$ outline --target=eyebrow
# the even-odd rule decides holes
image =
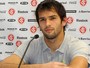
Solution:
[[[48,16],[51,17],[57,17],[57,15],[51,15],[53,16]]]
[[[57,15],[53,15],[49,16],[49,18],[53,17],[57,17]],[[45,17],[41,17],[38,19],[43,19]]]

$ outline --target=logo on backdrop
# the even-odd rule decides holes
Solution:
[[[0,31],[5,31],[5,28],[0,28]]]
[[[0,42],[0,46],[2,44],[4,44],[4,42]]]
[[[0,10],[0,13],[6,13],[6,10]]]
[[[15,19],[7,19],[8,22],[15,22],[17,20]]]
[[[18,28],[13,28],[9,27],[11,28],[7,28],[7,30],[12,31],[18,30],[16,29]]]
[[[7,42],[6,45],[8,46],[12,46],[14,44],[11,42]]]
[[[19,3],[17,1],[15,2],[16,1],[12,2],[13,1],[10,2],[9,0],[8,4],[13,5],[17,5]]]
[[[23,31],[27,31],[29,29],[25,28],[21,28],[18,30]]]
[[[1,52],[0,52],[1,55],[3,53]]]
[[[5,2],[1,2],[0,0],[0,5],[5,5]]]
[[[18,22],[21,24],[23,24],[25,20],[24,17],[19,17]]]
[[[8,12],[10,15],[14,15],[15,14],[15,10],[12,8],[10,8]]]
[[[37,5],[37,1],[36,0],[32,0],[31,3],[32,6],[36,6]]]
[[[72,24],[73,20],[73,18],[72,17],[68,17],[67,19],[67,23],[70,24]]]
[[[0,23],[6,21],[6,19],[0,19]]]
[[[8,36],[8,40],[11,41],[15,40],[14,39],[14,35],[13,34],[9,34]]]
[[[80,4],[83,6],[85,6],[87,4],[87,0],[80,0]]]
[[[81,26],[79,30],[83,35],[86,31],[86,27],[85,26]]]
[[[31,32],[34,33],[38,30],[37,29],[35,26],[32,26],[30,29]]]
[[[0,36],[0,39],[6,39],[6,36]]]
[[[18,47],[23,43],[21,41],[16,41],[16,46]]]
[[[27,5],[28,3],[29,2],[24,1],[19,3],[22,5]]]

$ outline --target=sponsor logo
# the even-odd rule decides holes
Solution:
[[[79,10],[79,13],[90,13],[90,11],[88,10]]]
[[[84,34],[86,31],[86,27],[85,26],[81,26],[79,29],[80,33]]]
[[[77,22],[88,22],[88,20],[86,19],[76,19]]]
[[[6,10],[0,10],[0,13],[6,13]]]
[[[0,42],[0,44],[5,44],[2,42]]]
[[[76,28],[71,28],[73,29],[68,29],[68,31],[76,31]]]
[[[89,45],[90,47],[90,44],[88,44]],[[90,54],[89,55],[90,57]]]
[[[36,19],[28,19],[28,22],[37,22]]]
[[[23,31],[27,31],[29,29],[25,28],[21,28],[18,30]]]
[[[61,2],[59,3],[66,4],[67,4],[67,1],[63,2]]]
[[[18,2],[8,2],[8,4],[12,4],[13,5],[18,4]]]
[[[35,26],[32,26],[30,29],[31,32],[34,33],[38,30],[37,29]]]
[[[0,5],[5,5],[5,2],[0,2]]]
[[[18,22],[21,24],[23,24],[25,21],[24,17],[19,17]]]
[[[0,28],[0,31],[5,31],[5,29],[4,28]]]
[[[8,12],[10,15],[14,15],[15,14],[15,10],[12,8],[11,9],[10,8]]]
[[[31,10],[31,12],[35,12],[35,10]]]
[[[0,52],[1,55],[3,53],[1,52]]]
[[[70,1],[69,4],[77,4],[77,1]]]
[[[21,37],[17,36],[17,39],[27,39],[27,37]]]
[[[4,22],[6,20],[4,19],[0,19],[0,22]]]
[[[0,39],[6,39],[6,36],[1,36]]]
[[[18,47],[23,43],[21,41],[17,41],[16,44],[17,48]]]
[[[72,24],[73,20],[73,18],[72,17],[68,17],[67,19],[67,23],[70,24]]]
[[[27,5],[28,3],[29,2],[24,1],[19,3],[22,5]]]
[[[31,3],[32,6],[36,6],[37,5],[37,1],[36,0],[32,0]]]
[[[14,53],[15,52],[10,52],[6,51],[5,53],[10,54]]]
[[[14,44],[12,42],[8,42],[7,41],[6,45],[10,46]]]
[[[17,20],[13,19],[9,19],[6,21],[11,22],[15,22]]]
[[[87,2],[87,0],[80,0],[80,5],[85,6],[86,6]]]
[[[28,13],[28,11],[22,11],[18,10],[18,13]]]
[[[81,37],[81,38],[78,39],[82,40],[90,40],[90,38],[86,38]]]
[[[11,41],[15,40],[14,39],[14,35],[13,34],[9,34],[8,36],[8,40]]]
[[[66,10],[66,13],[76,13],[78,11],[76,10]]]
[[[7,30],[12,30],[13,31],[18,29],[16,28],[7,28]]]

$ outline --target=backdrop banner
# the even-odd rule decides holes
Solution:
[[[44,1],[42,0],[0,0],[0,60],[2,60],[11,55],[15,50],[16,49],[22,44],[27,41],[31,39],[35,34],[40,34],[38,35],[42,36],[42,32],[41,32],[37,23],[35,17],[34,13],[37,6],[41,1]],[[90,46],[90,0],[56,0],[60,2],[65,6],[67,14],[67,22],[66,33],[68,33],[84,41]]]

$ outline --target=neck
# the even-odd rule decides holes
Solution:
[[[45,41],[47,45],[51,50],[53,52],[55,52],[61,45],[64,38],[64,32],[61,32],[57,37],[53,39],[49,39],[45,38]]]

